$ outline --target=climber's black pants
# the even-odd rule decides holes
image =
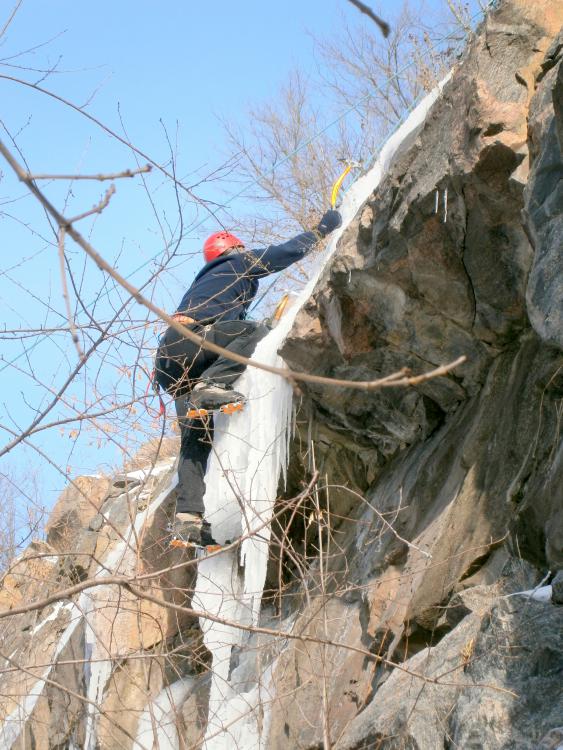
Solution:
[[[181,444],[178,471],[179,481],[176,512],[204,513],[203,497],[205,490],[204,478],[213,437],[213,417],[206,420],[188,420],[183,418],[187,409],[186,398],[198,381],[203,380],[231,385],[246,367],[216,354],[183,337],[170,327],[161,339],[155,360],[155,376],[160,386],[174,397],[180,426]],[[192,324],[189,328],[207,340],[243,356],[250,357],[259,341],[269,331],[266,326],[250,321],[221,321],[204,327]]]
[[[181,443],[178,467],[178,484],[176,506],[176,513],[197,513],[204,514],[203,498],[205,493],[205,486],[204,479],[209,455],[211,450],[213,437],[213,417],[211,416],[203,420],[188,420],[182,419],[182,414],[185,414],[185,397],[176,400],[176,408],[179,420],[181,436]]]

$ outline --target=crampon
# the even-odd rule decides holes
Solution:
[[[221,413],[227,415],[231,415],[243,411],[246,402],[241,400],[221,405],[215,408],[200,408],[189,405],[185,416],[190,419],[203,419],[211,415]]]

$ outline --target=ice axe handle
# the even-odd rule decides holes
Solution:
[[[352,168],[351,164],[348,164],[344,170],[338,178],[333,185],[332,189],[331,198],[331,208],[334,209],[336,205],[336,201],[341,186],[345,178]]]

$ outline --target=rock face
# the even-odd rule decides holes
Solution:
[[[559,33],[545,57],[539,77],[541,82],[530,109],[530,147],[534,154],[534,163],[526,189],[526,202],[527,224],[535,251],[527,291],[527,299],[530,321],[541,338],[561,347],[563,343],[563,281],[561,277],[561,256],[563,245],[563,166],[561,162],[561,152],[563,148],[563,69],[560,63],[563,46],[563,34]]]
[[[247,634],[244,648],[231,656],[231,672],[241,683],[260,682],[263,693],[261,728],[264,748],[430,750],[438,748],[554,750],[563,742],[563,595],[563,33],[563,5],[555,0],[506,0],[485,20],[416,138],[402,151],[344,236],[281,351],[292,368],[348,380],[374,380],[406,366],[418,374],[465,355],[468,360],[449,375],[407,389],[359,390],[310,386],[302,389],[286,487],[280,490],[260,632]],[[195,564],[167,550],[165,528],[174,503],[172,460],[162,459],[150,468],[107,479],[82,478],[62,496],[52,515],[46,542],[35,542],[7,573],[0,591],[0,613],[21,612],[1,619],[0,746],[44,750],[84,747],[96,715],[96,748],[201,747],[209,709],[209,659],[189,603]],[[127,576],[130,583],[80,590],[93,576]],[[41,610],[20,611],[53,594],[55,599]],[[308,496],[299,495],[316,470],[318,482]],[[541,583],[551,583],[552,598],[533,593]],[[96,639],[84,624],[85,608]]]
[[[273,711],[270,746],[323,747],[323,713],[330,715],[331,741],[336,748],[532,748],[563,721],[561,694],[561,610],[548,603],[523,604],[502,594],[532,587],[547,573],[563,569],[563,453],[561,411],[563,391],[563,274],[562,7],[555,3],[505,2],[487,20],[411,148],[396,161],[343,239],[282,352],[290,367],[348,380],[376,380],[406,365],[418,374],[465,354],[468,361],[451,375],[408,390],[359,391],[308,386],[303,400],[309,450],[314,444],[317,468],[332,484],[324,499],[333,519],[335,549],[327,562],[339,601],[347,600],[347,609],[330,620],[328,639],[361,646],[428,677],[450,675],[450,687],[425,684],[423,679],[373,663],[358,669],[358,654],[330,653],[328,670],[314,650],[297,644],[277,662],[278,693],[287,695]],[[300,688],[309,674],[329,671],[329,695]],[[477,682],[510,689],[518,698],[489,689],[467,690]],[[310,629],[320,625],[310,606],[299,617]],[[523,645],[527,636],[535,640],[533,649]],[[481,591],[479,606],[469,592]]]

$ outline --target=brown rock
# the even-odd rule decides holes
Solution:
[[[364,656],[351,650],[329,647],[310,642],[291,641],[276,663],[273,681],[277,698],[273,701],[270,730],[267,746],[269,750],[291,747],[315,747],[323,743],[323,715],[327,718],[333,740],[337,739],[353,717],[363,709],[371,693],[371,683],[374,673],[374,662],[366,660]],[[331,598],[325,604],[315,598],[294,625],[296,632],[340,642],[363,649],[360,609],[357,605],[348,605],[337,599]]]
[[[100,718],[97,743],[100,750],[112,750],[117,747],[125,749],[133,748],[134,744],[130,737],[136,737],[139,719],[143,712],[149,698],[158,694],[162,687],[163,665],[157,658],[148,661],[142,658],[133,659],[121,662],[113,672],[109,681],[103,703],[104,714]]]
[[[107,495],[110,484],[110,479],[106,477],[81,476],[76,478],[72,484],[64,490],[54,507],[46,527],[47,541],[61,552],[70,552],[76,550],[76,537],[79,530],[88,528],[89,523],[97,513]]]
[[[23,603],[28,603],[38,596],[47,596],[59,582],[59,557],[56,550],[48,543],[36,540],[32,542],[21,556],[16,558],[3,578],[0,590],[0,609],[10,609]]]
[[[52,667],[55,655],[62,660],[82,659],[83,653],[81,642],[82,629],[77,620],[77,612],[62,603],[48,606],[43,612],[15,616],[2,621],[0,629],[0,651],[7,657],[7,668],[0,677],[0,691],[2,695],[2,721],[20,707],[34,720],[25,723],[16,748],[34,747],[51,750],[50,738],[54,729],[49,727],[51,719],[63,716],[68,727],[71,722],[71,716],[77,713],[79,701],[70,697],[66,689],[81,688],[80,671],[72,667],[58,672],[59,667]],[[72,632],[65,646],[61,643],[61,636],[71,626]],[[47,686],[40,680],[47,677],[56,684]],[[72,629],[72,621],[78,624]],[[27,703],[22,703],[26,696]]]

